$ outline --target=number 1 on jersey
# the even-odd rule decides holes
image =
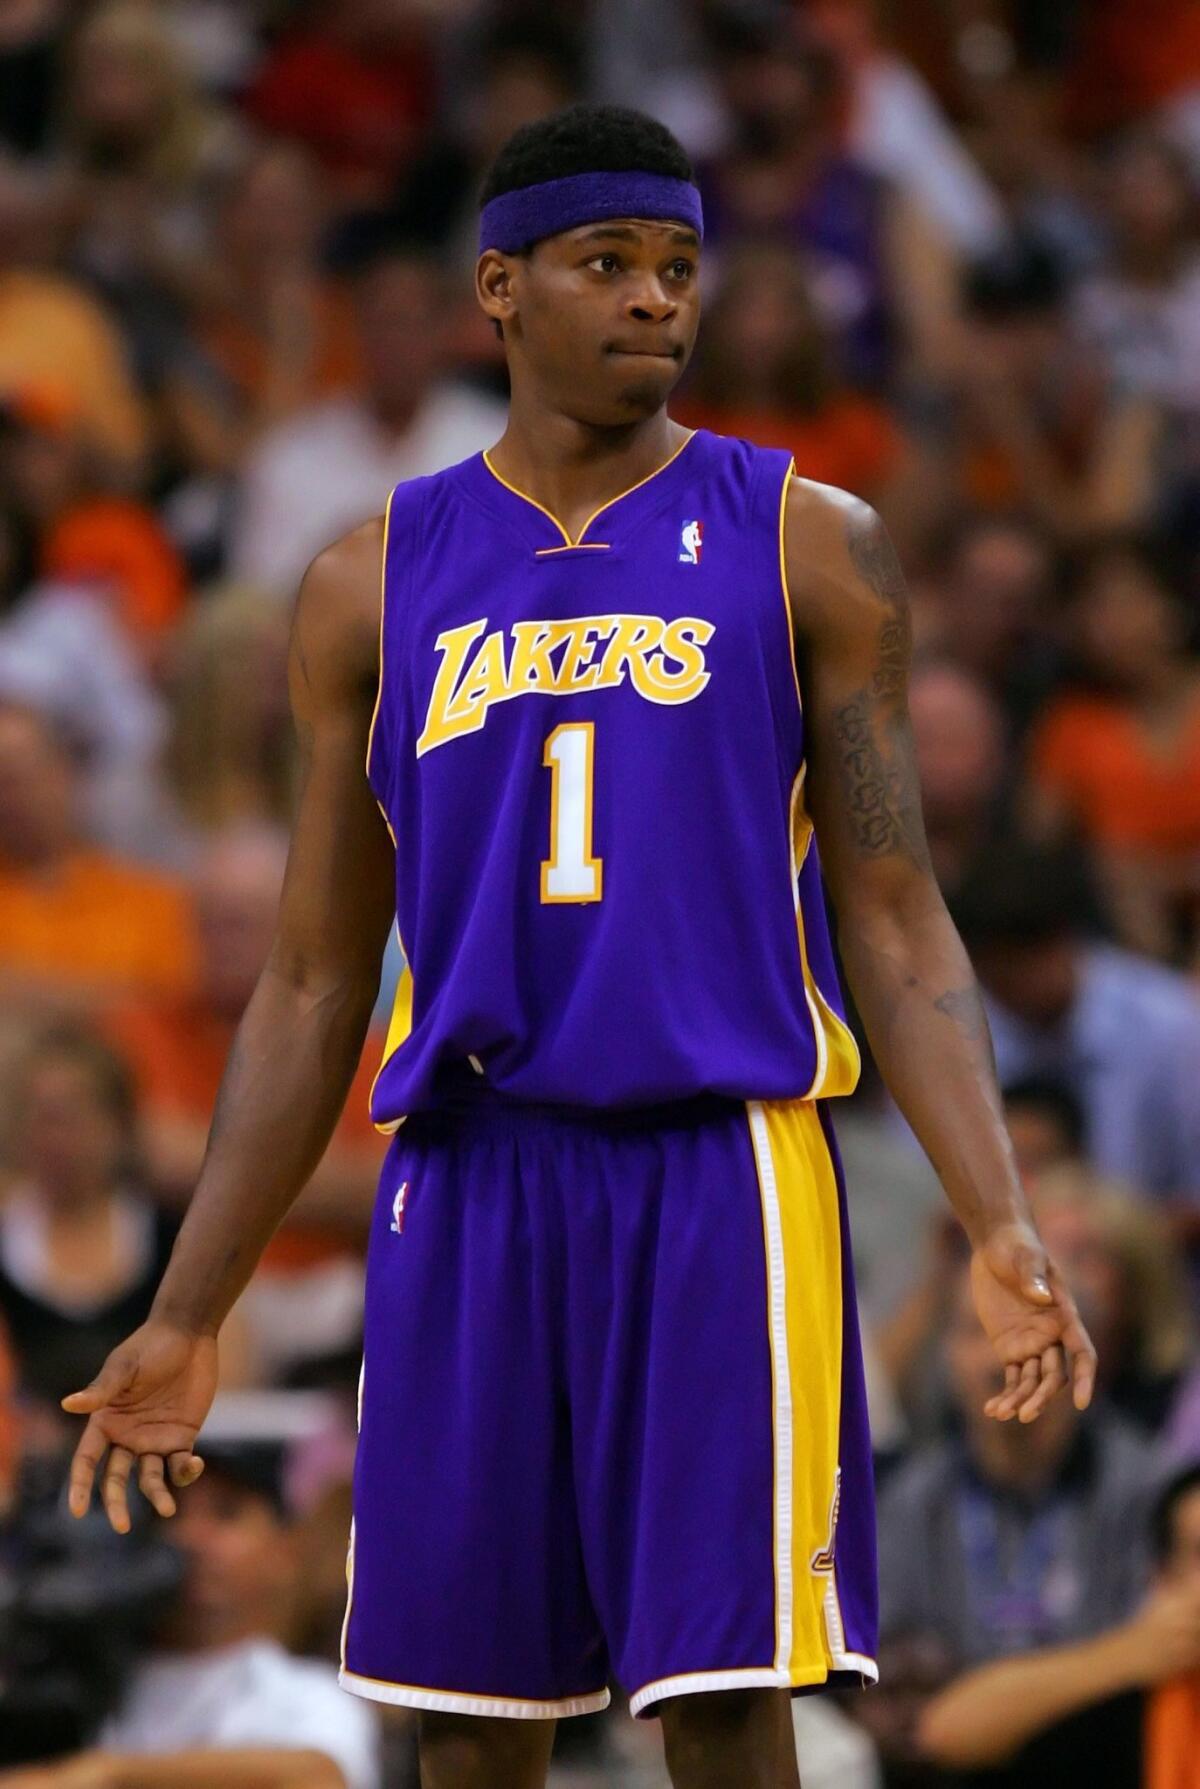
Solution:
[[[551,771],[550,857],[541,864],[541,899],[543,903],[589,903],[602,899],[603,861],[592,856],[594,769],[594,722],[562,723],[551,732],[544,745],[543,765]]]

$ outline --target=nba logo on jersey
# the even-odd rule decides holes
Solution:
[[[701,556],[703,532],[703,523],[697,519],[684,522],[681,533],[681,543],[678,558],[680,563],[699,565]]]
[[[409,1182],[405,1181],[401,1185],[395,1195],[393,1202],[393,1220],[390,1228],[392,1233],[399,1234],[403,1232],[405,1207],[409,1190]]]

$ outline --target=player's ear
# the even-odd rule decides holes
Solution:
[[[515,314],[512,275],[514,259],[489,248],[480,256],[476,270],[476,291],[478,300],[486,315],[502,325],[511,320]]]

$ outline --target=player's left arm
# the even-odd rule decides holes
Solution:
[[[786,569],[802,677],[809,768],[807,793],[837,924],[843,963],[879,1069],[934,1166],[973,1247],[972,1278],[978,1312],[1005,1368],[1005,1389],[986,1406],[991,1415],[1032,1420],[1067,1380],[1066,1349],[1076,1405],[1082,1408],[1091,1398],[1096,1358],[1069,1291],[1040,1241],[1019,1182],[1003,1117],[986,1017],[967,955],[937,886],[926,846],[907,703],[911,634],[904,578],[885,529],[871,507],[845,493],[795,478],[784,512]]]

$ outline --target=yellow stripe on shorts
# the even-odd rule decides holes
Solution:
[[[794,1685],[824,1681],[842,1645],[831,1549],[837,1493],[843,1333],[841,1234],[837,1179],[815,1101],[750,1102],[747,1108],[763,1210],[774,1405],[774,1519],[776,1615],[776,1667]]]

